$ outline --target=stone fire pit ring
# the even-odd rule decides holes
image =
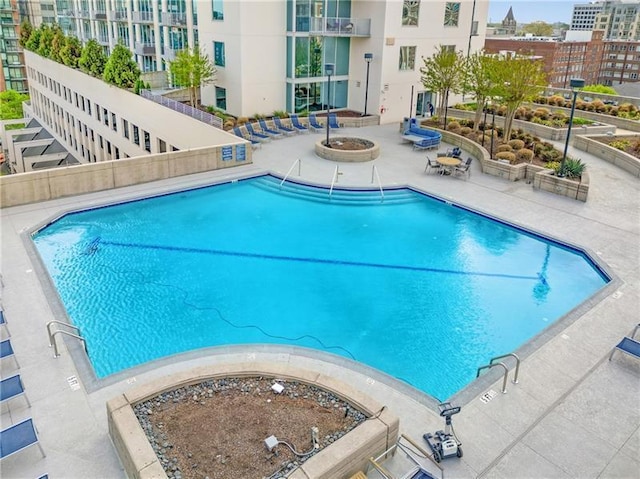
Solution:
[[[316,155],[324,159],[339,162],[364,162],[373,160],[379,157],[380,153],[380,147],[378,143],[373,141],[360,138],[350,137],[332,137],[330,140],[331,149],[325,146],[326,139],[323,138],[315,143],[315,151]],[[360,143],[361,148],[356,149],[342,149],[345,143]]]

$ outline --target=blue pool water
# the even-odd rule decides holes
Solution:
[[[32,236],[70,318],[87,340],[89,356],[98,377],[104,377],[127,368],[176,353],[209,346],[248,343],[277,343],[309,347],[352,358],[388,373],[444,401],[475,378],[476,369],[494,356],[511,352],[600,289],[609,280],[583,253],[407,189],[387,191],[382,204],[379,192],[334,192],[330,202],[327,190],[286,184],[281,191],[275,178],[266,176],[65,215]]]

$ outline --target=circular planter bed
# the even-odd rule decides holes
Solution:
[[[326,145],[326,139],[318,140],[315,145],[315,153],[321,158],[333,161],[342,162],[364,162],[376,159],[380,154],[380,148],[378,143],[366,139],[349,137],[334,137],[329,139],[329,146]]]

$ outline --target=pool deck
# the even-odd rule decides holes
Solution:
[[[594,299],[573,311],[524,349],[519,384],[508,383],[508,392],[501,395],[502,379],[496,372],[454,398],[463,410],[452,419],[464,450],[464,458],[443,460],[446,478],[640,478],[640,361],[620,353],[608,362],[610,350],[640,322],[640,180],[614,166],[581,151],[568,151],[587,163],[591,180],[588,201],[582,202],[536,190],[525,182],[512,182],[481,174],[477,162],[473,162],[469,180],[424,173],[427,155],[435,156],[435,152],[421,152],[402,142],[397,125],[343,129],[338,134],[375,139],[381,146],[381,156],[371,163],[339,164],[338,187],[378,187],[372,180],[374,163],[383,186],[407,185],[584,248],[605,264],[615,280]],[[114,190],[0,210],[2,241],[2,302],[20,369],[11,358],[1,360],[2,378],[20,372],[32,407],[20,397],[2,404],[2,429],[27,417],[33,417],[47,458],[42,458],[38,448],[31,448],[0,462],[1,478],[35,478],[47,472],[50,478],[120,478],[126,476],[108,434],[105,402],[133,386],[198,365],[242,361],[294,362],[298,366],[322,372],[352,384],[389,407],[400,419],[400,431],[423,444],[422,435],[445,427],[432,402],[380,374],[339,361],[324,361],[321,355],[300,353],[296,348],[274,347],[212,348],[165,359],[117,376],[101,387],[86,383],[69,350],[74,348],[72,341],[60,341],[61,357],[53,359],[44,325],[59,314],[47,301],[48,287],[38,277],[40,266],[24,241],[24,232],[63,211],[202,185],[247,175],[271,172],[284,176],[297,158],[301,160],[300,177],[296,165],[291,178],[330,185],[337,163],[316,158],[312,147],[321,134],[309,133],[270,142],[254,152],[252,165]]]

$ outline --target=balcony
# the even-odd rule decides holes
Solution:
[[[96,11],[95,13],[94,11],[93,18],[95,20],[101,20],[106,21],[107,18],[106,13],[105,11]]]
[[[121,21],[126,22],[127,20],[127,15],[126,11],[111,11],[111,19],[115,21]]]
[[[153,12],[145,11],[133,11],[132,14],[132,18],[133,22],[138,23],[153,23]]]
[[[162,12],[162,24],[165,26],[182,26],[186,27],[187,21],[186,14],[182,13],[178,13]]]
[[[154,55],[156,54],[156,50],[155,43],[149,43],[137,42],[136,41],[134,50],[136,54],[141,55]]]
[[[322,36],[359,37],[371,37],[371,19],[358,19],[339,17],[328,17],[324,18],[316,17],[297,17],[297,26],[302,28],[298,28],[298,31],[306,31],[305,26],[305,19],[309,22],[308,30],[311,35]]]

